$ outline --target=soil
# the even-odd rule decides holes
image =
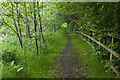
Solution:
[[[81,60],[80,62],[80,56],[79,58],[80,54],[81,53],[77,52],[77,50],[74,50],[76,49],[72,47],[71,44],[71,39],[67,32],[66,33],[68,39],[67,43],[66,48],[62,54],[63,54],[63,57],[61,59],[61,68],[62,66],[61,73],[59,75],[60,78],[84,78],[88,77],[88,75],[86,71],[85,72],[84,64]]]

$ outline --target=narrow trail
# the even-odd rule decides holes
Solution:
[[[62,69],[62,77],[65,78],[67,77],[72,78],[72,72],[73,74],[72,65],[72,57],[70,53],[71,53],[71,48],[70,50],[71,45],[71,41],[70,37],[66,32],[66,34],[68,38],[68,40],[66,48],[64,52],[63,57],[61,63],[62,61],[62,67],[61,65]]]
[[[79,52],[76,51],[71,45],[71,39],[67,32],[65,30],[66,35],[68,39],[67,43],[66,48],[63,53],[63,56],[61,60],[61,65],[62,69],[61,72],[60,77],[65,78],[79,78],[83,77],[81,78],[86,77],[87,73],[86,75],[86,71],[85,71],[83,62],[81,62],[80,57],[78,56],[80,56]],[[74,69],[75,67],[75,71]]]

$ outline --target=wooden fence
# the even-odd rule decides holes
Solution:
[[[90,39],[105,49],[111,53],[110,56],[110,63],[112,60],[112,55],[113,55],[119,59],[120,59],[120,55],[114,51],[113,52],[112,48],[109,48],[107,47],[99,41],[88,35],[82,32],[75,31],[77,32],[75,33],[78,33]],[[117,70],[116,69],[114,66],[110,65],[110,67],[120,78],[120,72]],[[86,40],[81,36],[80,37],[86,41],[90,46],[92,46],[93,49],[94,47],[90,44],[90,42]],[[112,39],[113,39],[113,38],[112,37]],[[112,40],[112,42],[113,42],[113,41]]]
[[[119,59],[120,59],[120,54],[119,54],[112,50],[112,47],[110,48],[107,47],[99,41],[88,35],[82,32],[76,32],[80,34],[81,34],[80,37],[84,40],[94,49],[94,45],[93,47],[92,45],[89,41],[89,39],[90,39],[105,49],[111,53],[110,56],[110,67],[120,78],[120,72],[118,70],[117,71],[115,67],[111,65],[112,61],[112,55],[113,55]],[[107,35],[111,37],[112,37],[112,45],[113,43],[114,38],[119,39],[120,41],[120,36],[113,36],[109,34]],[[76,20],[70,19],[79,25],[81,26]],[[83,38],[81,35],[85,36],[86,37],[88,38],[88,41]],[[90,30],[90,31],[95,32],[97,31]]]

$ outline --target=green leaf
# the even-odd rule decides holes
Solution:
[[[19,66],[15,66],[13,67],[14,69],[18,67]]]
[[[22,67],[18,69],[17,72],[21,71],[24,67]]]
[[[12,67],[14,65],[14,61],[12,61],[11,64]]]

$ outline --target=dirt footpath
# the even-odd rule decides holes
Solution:
[[[80,56],[78,52],[76,52],[76,50],[71,48],[71,40],[69,35],[68,34],[67,32],[66,34],[68,38],[68,41],[66,47],[66,48],[63,53],[63,57],[61,59],[61,65],[62,69],[59,77],[64,78],[85,78],[87,75],[85,70],[84,69],[84,64],[81,62],[80,61],[79,55]]]

